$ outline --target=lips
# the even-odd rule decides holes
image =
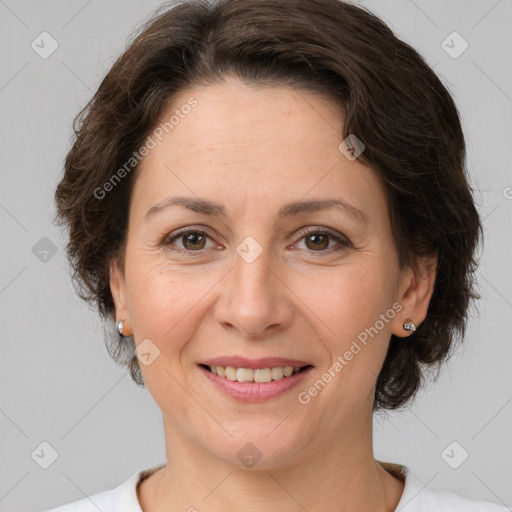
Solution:
[[[282,395],[296,387],[307,378],[313,370],[313,365],[302,366],[299,371],[288,376],[282,375],[275,380],[268,381],[268,374],[267,377],[267,382],[260,383],[253,381],[249,382],[245,381],[241,382],[237,380],[230,380],[227,375],[224,377],[209,370],[207,365],[199,364],[198,367],[202,375],[219,391],[224,395],[241,402],[264,402]],[[250,369],[244,368],[241,373],[260,371],[258,369]],[[303,361],[279,359],[275,358],[279,361],[298,363]],[[233,371],[234,367],[226,367],[225,371],[228,372],[228,368]],[[218,370],[223,367],[219,366],[213,366]],[[267,365],[269,359],[263,359]],[[292,365],[284,368],[293,369]],[[259,364],[252,360],[252,364]],[[264,372],[268,373],[268,367]],[[237,371],[237,376],[240,369],[240,367]]]
[[[278,367],[298,367],[313,366],[312,364],[306,361],[279,357],[271,357],[252,359],[236,356],[227,356],[225,357],[219,357],[202,361],[199,365],[229,367],[255,369]]]
[[[205,360],[197,365],[206,379],[225,395],[238,401],[247,402],[262,402],[279,396],[294,388],[310,374],[314,367],[311,363],[302,360],[279,357],[269,357],[253,359],[239,356],[223,356]]]

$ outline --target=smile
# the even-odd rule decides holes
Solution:
[[[273,381],[278,381],[292,376],[306,369],[311,365],[301,367],[285,366],[280,366],[254,369],[241,367],[237,368],[230,366],[225,367],[216,365],[201,365],[213,374],[231,381],[261,383],[267,383]]]
[[[281,395],[298,386],[314,368],[312,365],[300,366],[271,366],[263,368],[251,368],[227,366],[199,364],[198,368],[207,380],[213,385],[213,389],[220,392],[224,395],[240,402],[264,402]]]

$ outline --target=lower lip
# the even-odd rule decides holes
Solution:
[[[233,381],[212,373],[199,365],[199,368],[208,379],[220,390],[230,397],[243,402],[260,402],[268,400],[284,393],[299,384],[309,373],[314,367],[310,367],[289,377],[282,378],[282,379],[265,383],[244,382]]]

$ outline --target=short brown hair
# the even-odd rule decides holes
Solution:
[[[450,94],[421,56],[397,37],[378,17],[360,7],[336,0],[222,0],[214,2],[197,0],[159,8],[106,75],[94,96],[74,120],[74,143],[65,160],[65,173],[56,190],[57,220],[68,227],[70,238],[67,250],[78,295],[96,304],[103,319],[113,316],[115,310],[110,288],[109,264],[115,257],[122,263],[130,199],[137,165],[109,188],[108,200],[102,200],[97,193],[143,144],[175,95],[193,85],[217,83],[229,75],[259,85],[289,85],[328,95],[346,110],[344,126],[340,126],[340,141],[354,133],[366,146],[359,159],[377,171],[386,187],[394,236],[401,266],[415,264],[418,256],[436,253],[438,257],[436,283],[426,319],[406,341],[392,335],[389,350],[376,384],[374,409],[401,407],[416,394],[428,368],[438,367],[464,335],[470,302],[478,297],[474,289],[475,255],[482,229],[467,179],[464,138],[456,106]],[[133,341],[118,337],[106,343],[113,358],[128,367],[136,384],[144,385]]]

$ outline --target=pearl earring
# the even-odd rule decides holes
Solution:
[[[124,331],[124,320],[120,320],[122,321],[117,322],[117,329],[118,333],[122,336],[124,336],[123,329]]]

